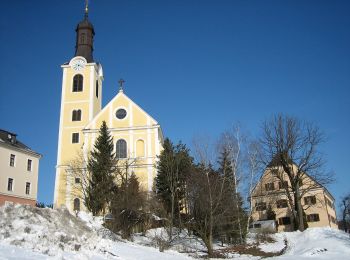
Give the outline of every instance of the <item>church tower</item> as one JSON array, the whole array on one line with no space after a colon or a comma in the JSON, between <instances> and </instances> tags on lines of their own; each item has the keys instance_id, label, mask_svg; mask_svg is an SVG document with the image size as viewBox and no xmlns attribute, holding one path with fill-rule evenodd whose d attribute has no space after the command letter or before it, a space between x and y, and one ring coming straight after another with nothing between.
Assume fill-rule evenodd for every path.
<instances>
[{"instance_id":1,"label":"church tower","mask_svg":"<svg viewBox=\"0 0 350 260\"><path fill-rule=\"evenodd\" d=\"M73 201L70 183L67 169L69 164L82 150L84 143L82 129L94 118L97 113L101 111L103 74L101 64L95 62L93 58L93 42L95 33L94 28L88 18L88 7L86 4L84 19L76 26L76 35L75 56L69 61L61 66L63 71L61 101L59 130L57 160L54 199L54 207L59 207L63 204L69 208L73 208Z\"/></svg>"}]
</instances>

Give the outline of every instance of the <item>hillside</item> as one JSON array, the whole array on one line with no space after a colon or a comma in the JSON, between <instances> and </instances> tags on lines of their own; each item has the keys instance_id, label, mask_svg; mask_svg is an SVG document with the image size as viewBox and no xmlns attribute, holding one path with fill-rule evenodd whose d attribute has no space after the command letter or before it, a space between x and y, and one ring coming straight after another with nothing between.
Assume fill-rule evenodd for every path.
<instances>
[{"instance_id":1,"label":"hillside","mask_svg":"<svg viewBox=\"0 0 350 260\"><path fill-rule=\"evenodd\" d=\"M112 259L191 259L206 255L201 241L195 237L191 237L184 233L180 233L179 239L173 243L173 247L161 253L157 247L162 239L166 239L166 232L162 229L154 229L143 234L135 234L134 242L126 241L104 229L100 218L93 218L87 214L80 214L78 218L71 215L67 210L38 209L27 206L8 204L0 208L0 259ZM349 259L350 253L350 240L347 235L339 231L326 228L314 228L303 232L281 233L273 235L275 242L258 245L263 252L273 252L280 251L284 246L284 240L287 240L288 246L284 254L273 259ZM236 259L260 259L260 258L231 252L225 255ZM216 249L223 250L217 244ZM252 237L249 242L255 243Z\"/></svg>"}]
</instances>

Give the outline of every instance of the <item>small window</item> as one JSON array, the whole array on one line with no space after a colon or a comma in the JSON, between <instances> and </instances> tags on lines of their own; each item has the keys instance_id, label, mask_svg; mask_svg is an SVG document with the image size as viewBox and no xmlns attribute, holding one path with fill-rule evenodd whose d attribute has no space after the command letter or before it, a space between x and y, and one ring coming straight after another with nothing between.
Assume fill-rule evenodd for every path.
<instances>
[{"instance_id":1,"label":"small window","mask_svg":"<svg viewBox=\"0 0 350 260\"><path fill-rule=\"evenodd\" d=\"M266 210L266 203L264 202L260 202L256 203L255 207L256 211L261 211Z\"/></svg>"},{"instance_id":2,"label":"small window","mask_svg":"<svg viewBox=\"0 0 350 260\"><path fill-rule=\"evenodd\" d=\"M28 182L26 182L26 185L25 194L28 195L30 194L30 188L31 184Z\"/></svg>"},{"instance_id":3,"label":"small window","mask_svg":"<svg viewBox=\"0 0 350 260\"><path fill-rule=\"evenodd\" d=\"M80 178L76 177L75 180L75 184L79 184L81 182Z\"/></svg>"},{"instance_id":4,"label":"small window","mask_svg":"<svg viewBox=\"0 0 350 260\"><path fill-rule=\"evenodd\" d=\"M282 181L284 182L279 182L279 187L280 191L282 189L288 188L288 181Z\"/></svg>"},{"instance_id":5,"label":"small window","mask_svg":"<svg viewBox=\"0 0 350 260\"><path fill-rule=\"evenodd\" d=\"M316 204L316 197L314 196L306 196L305 198L304 196L304 201L305 205L312 205Z\"/></svg>"},{"instance_id":6,"label":"small window","mask_svg":"<svg viewBox=\"0 0 350 260\"><path fill-rule=\"evenodd\" d=\"M80 211L80 200L77 198L75 198L74 201L74 211Z\"/></svg>"},{"instance_id":7,"label":"small window","mask_svg":"<svg viewBox=\"0 0 350 260\"><path fill-rule=\"evenodd\" d=\"M96 80L96 87L95 92L96 98L98 98L99 88L98 80Z\"/></svg>"},{"instance_id":8,"label":"small window","mask_svg":"<svg viewBox=\"0 0 350 260\"><path fill-rule=\"evenodd\" d=\"M265 190L267 191L271 191L275 189L274 187L274 183L272 182L270 183L266 183L265 186Z\"/></svg>"},{"instance_id":9,"label":"small window","mask_svg":"<svg viewBox=\"0 0 350 260\"><path fill-rule=\"evenodd\" d=\"M79 133L72 133L72 143L79 143Z\"/></svg>"},{"instance_id":10,"label":"small window","mask_svg":"<svg viewBox=\"0 0 350 260\"><path fill-rule=\"evenodd\" d=\"M276 204L277 204L277 208L287 208L288 207L288 203L286 199L280 199L282 200L278 200Z\"/></svg>"},{"instance_id":11,"label":"small window","mask_svg":"<svg viewBox=\"0 0 350 260\"><path fill-rule=\"evenodd\" d=\"M10 156L10 166L13 167L15 166L15 156L16 155L12 154Z\"/></svg>"},{"instance_id":12,"label":"small window","mask_svg":"<svg viewBox=\"0 0 350 260\"><path fill-rule=\"evenodd\" d=\"M259 222L258 224L254 224L254 228L261 228L261 224Z\"/></svg>"},{"instance_id":13,"label":"small window","mask_svg":"<svg viewBox=\"0 0 350 260\"><path fill-rule=\"evenodd\" d=\"M116 157L119 158L127 158L127 145L125 140L121 139L119 139L116 144Z\"/></svg>"},{"instance_id":14,"label":"small window","mask_svg":"<svg viewBox=\"0 0 350 260\"><path fill-rule=\"evenodd\" d=\"M13 179L12 178L8 178L8 185L7 190L9 191L13 191Z\"/></svg>"},{"instance_id":15,"label":"small window","mask_svg":"<svg viewBox=\"0 0 350 260\"><path fill-rule=\"evenodd\" d=\"M278 219L278 224L281 225L287 225L291 224L291 220L290 217L283 217Z\"/></svg>"},{"instance_id":16,"label":"small window","mask_svg":"<svg viewBox=\"0 0 350 260\"><path fill-rule=\"evenodd\" d=\"M28 159L27 164L27 171L32 171L32 160L30 159Z\"/></svg>"},{"instance_id":17,"label":"small window","mask_svg":"<svg viewBox=\"0 0 350 260\"><path fill-rule=\"evenodd\" d=\"M72 113L72 121L81 121L81 111L80 109L78 110L73 110Z\"/></svg>"},{"instance_id":18,"label":"small window","mask_svg":"<svg viewBox=\"0 0 350 260\"><path fill-rule=\"evenodd\" d=\"M73 92L82 92L83 90L83 76L79 74L78 74L74 76L73 81Z\"/></svg>"},{"instance_id":19,"label":"small window","mask_svg":"<svg viewBox=\"0 0 350 260\"><path fill-rule=\"evenodd\" d=\"M122 109L118 109L116 112L116 117L119 119L123 119L125 118L127 114L126 110L121 108Z\"/></svg>"},{"instance_id":20,"label":"small window","mask_svg":"<svg viewBox=\"0 0 350 260\"><path fill-rule=\"evenodd\" d=\"M307 215L307 222L316 222L320 221L319 214L311 214Z\"/></svg>"}]
</instances>

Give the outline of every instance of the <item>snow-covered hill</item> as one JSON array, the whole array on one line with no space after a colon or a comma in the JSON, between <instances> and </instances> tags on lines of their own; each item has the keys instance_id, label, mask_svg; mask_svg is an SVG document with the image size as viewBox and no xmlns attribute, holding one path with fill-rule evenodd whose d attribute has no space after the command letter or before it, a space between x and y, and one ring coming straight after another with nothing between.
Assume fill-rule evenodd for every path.
<instances>
[{"instance_id":1,"label":"snow-covered hill","mask_svg":"<svg viewBox=\"0 0 350 260\"><path fill-rule=\"evenodd\" d=\"M134 242L126 241L104 229L100 218L94 218L87 214L80 214L78 219L65 210L41 209L18 205L8 204L0 208L0 260L7 259L128 259L191 259L203 255L204 247L200 240L195 237L191 237L183 233L170 249L160 253L157 244L162 237L166 239L166 232L161 229L154 229L149 231L144 235L139 234L134 236ZM303 232L281 233L273 235L277 242L266 244L260 244L259 247L266 252L273 252L280 251L284 246L284 240L287 240L288 247L284 254L273 259L339 259L343 260L350 259L350 239L348 235L340 231L327 228L311 228ZM247 255L241 255L233 253L228 255L236 259L259 259L261 258Z\"/></svg>"}]
</instances>

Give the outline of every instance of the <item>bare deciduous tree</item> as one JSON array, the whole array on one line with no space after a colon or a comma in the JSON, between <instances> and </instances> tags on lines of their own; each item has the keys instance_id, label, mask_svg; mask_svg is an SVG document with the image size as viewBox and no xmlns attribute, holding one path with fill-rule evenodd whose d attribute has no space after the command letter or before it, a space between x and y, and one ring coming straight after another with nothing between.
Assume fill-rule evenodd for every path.
<instances>
[{"instance_id":1,"label":"bare deciduous tree","mask_svg":"<svg viewBox=\"0 0 350 260\"><path fill-rule=\"evenodd\" d=\"M350 194L349 194L344 197L343 197L341 201L342 217L342 228L343 228L345 232L347 232L349 231L350 223Z\"/></svg>"},{"instance_id":2,"label":"bare deciduous tree","mask_svg":"<svg viewBox=\"0 0 350 260\"><path fill-rule=\"evenodd\" d=\"M324 162L322 154L319 151L319 146L324 140L324 136L318 127L311 123L302 121L296 118L279 114L270 120L266 120L262 126L263 133L260 140L263 150L261 158L266 167L271 169L277 178L282 182L287 178L291 185L285 188L285 192L291 207L295 230L303 231L305 227L303 212L303 208L301 202L302 197L311 189L323 185L330 183L333 179L332 174L323 171ZM304 180L310 182L306 185L302 185Z\"/></svg>"}]
</instances>

